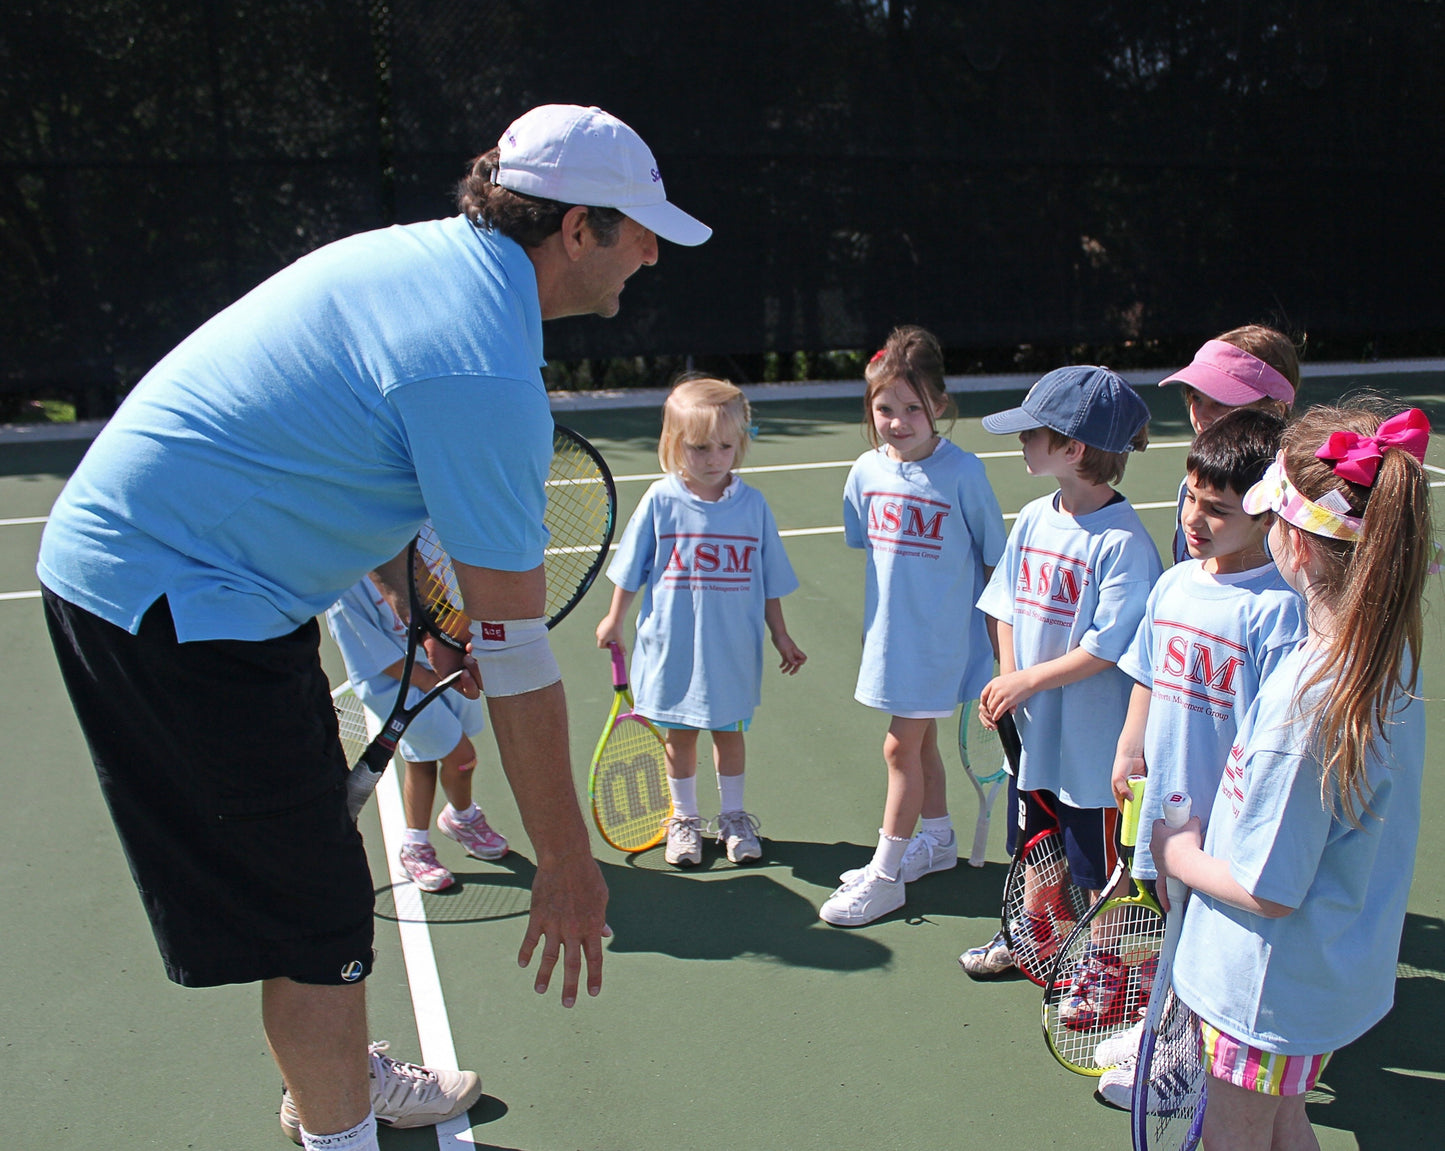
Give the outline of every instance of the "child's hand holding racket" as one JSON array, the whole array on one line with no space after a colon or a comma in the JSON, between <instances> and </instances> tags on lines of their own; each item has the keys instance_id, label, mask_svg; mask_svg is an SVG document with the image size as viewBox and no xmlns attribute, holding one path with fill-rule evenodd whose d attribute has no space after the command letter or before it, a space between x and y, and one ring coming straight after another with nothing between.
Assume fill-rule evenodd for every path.
<instances>
[{"instance_id":1,"label":"child's hand holding racket","mask_svg":"<svg viewBox=\"0 0 1445 1151\"><path fill-rule=\"evenodd\" d=\"M1195 816L1175 827L1163 818L1154 822L1151 840L1151 850L1161 880L1179 875L1179 868L1186 865L1189 857L1202 853L1202 822ZM1166 912L1170 910L1169 883L1159 883L1158 892L1161 905Z\"/></svg>"}]
</instances>

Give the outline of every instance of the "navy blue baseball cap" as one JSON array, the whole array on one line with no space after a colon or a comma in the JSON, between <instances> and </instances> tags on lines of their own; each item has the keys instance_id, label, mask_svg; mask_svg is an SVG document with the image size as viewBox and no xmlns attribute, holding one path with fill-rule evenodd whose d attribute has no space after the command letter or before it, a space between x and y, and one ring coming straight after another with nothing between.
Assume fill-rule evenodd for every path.
<instances>
[{"instance_id":1,"label":"navy blue baseball cap","mask_svg":"<svg viewBox=\"0 0 1445 1151\"><path fill-rule=\"evenodd\" d=\"M1045 426L1091 447L1114 453L1129 451L1136 434L1150 420L1149 408L1139 396L1115 371L1095 365L1070 365L1045 374L1030 389L1020 406L984 417L982 424L987 431L999 434L1014 434Z\"/></svg>"}]
</instances>

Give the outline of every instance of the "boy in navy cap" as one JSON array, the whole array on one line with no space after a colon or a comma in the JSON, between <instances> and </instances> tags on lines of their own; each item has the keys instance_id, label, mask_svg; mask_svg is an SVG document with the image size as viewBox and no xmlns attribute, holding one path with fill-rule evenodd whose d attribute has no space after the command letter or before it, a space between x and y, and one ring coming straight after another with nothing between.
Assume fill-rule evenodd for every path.
<instances>
[{"instance_id":1,"label":"boy in navy cap","mask_svg":"<svg viewBox=\"0 0 1445 1151\"><path fill-rule=\"evenodd\" d=\"M1111 789L1109 757L1099 751L1113 746L1125 721L1132 682L1115 664L1128 648L1162 567L1158 552L1135 511L1112 485L1122 479L1128 454L1147 446L1148 407L1116 373L1099 366L1069 366L1046 374L1030 390L1020 407L985 417L982 425L992 433L1018 433L1029 474L1056 478L1059 491L1029 503L1018 515L1003 557L976 606L997 621L1000 673L980 693L980 719L991 728L1005 711L1014 715L1023 749L1016 785L1025 814L1023 835L1029 840L1052 825L1061 830L1072 882L1093 892L1103 888L1113 864L1117 811ZM1022 922L1010 925L1014 946L1032 949L1026 967L1035 971L1060 944L1052 916L1058 894L1039 877L1026 891ZM962 967L974 977L999 974L1016 963L1001 931L994 939L959 956Z\"/></svg>"}]
</instances>

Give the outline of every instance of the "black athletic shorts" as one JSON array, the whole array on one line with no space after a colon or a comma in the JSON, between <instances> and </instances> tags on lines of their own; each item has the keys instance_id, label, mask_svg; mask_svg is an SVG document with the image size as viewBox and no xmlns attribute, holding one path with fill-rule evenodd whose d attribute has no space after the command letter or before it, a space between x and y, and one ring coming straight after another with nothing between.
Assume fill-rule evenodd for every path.
<instances>
[{"instance_id":1,"label":"black athletic shorts","mask_svg":"<svg viewBox=\"0 0 1445 1151\"><path fill-rule=\"evenodd\" d=\"M319 628L314 620L284 637L256 642L226 640L179 643L165 598L149 608L135 636L42 589L47 622L60 667L170 979L185 986L209 986L284 977L311 984L351 984L369 975L373 956L373 887L361 836L347 815L343 786L347 770L319 652Z\"/></svg>"},{"instance_id":2,"label":"black athletic shorts","mask_svg":"<svg viewBox=\"0 0 1445 1151\"><path fill-rule=\"evenodd\" d=\"M1118 808L1078 809L1060 801L1054 793L1044 790L1019 792L1025 842L1029 843L1046 829L1058 829L1073 882L1085 890L1098 890L1104 888L1118 858Z\"/></svg>"}]
</instances>

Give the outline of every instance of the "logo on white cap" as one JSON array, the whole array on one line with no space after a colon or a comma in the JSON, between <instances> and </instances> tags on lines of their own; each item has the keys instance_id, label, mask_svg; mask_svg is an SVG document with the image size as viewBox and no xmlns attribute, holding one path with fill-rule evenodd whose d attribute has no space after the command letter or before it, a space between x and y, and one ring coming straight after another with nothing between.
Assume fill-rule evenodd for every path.
<instances>
[{"instance_id":1,"label":"logo on white cap","mask_svg":"<svg viewBox=\"0 0 1445 1151\"><path fill-rule=\"evenodd\" d=\"M687 246L699 245L710 237L711 229L667 201L663 181L652 152L632 128L600 108L553 104L533 108L511 124L498 142L499 164L493 178L496 184L517 192L569 204L614 208L668 241Z\"/></svg>"}]
</instances>

